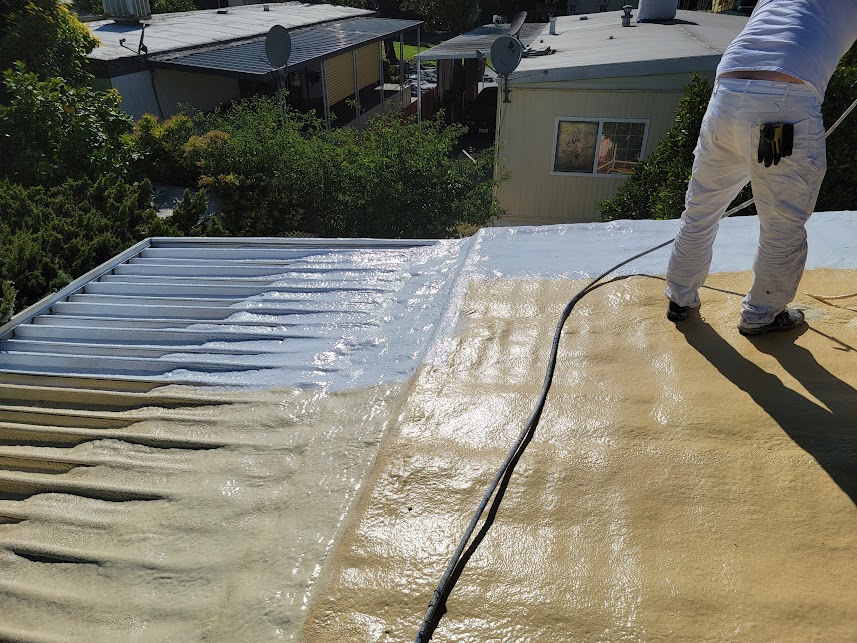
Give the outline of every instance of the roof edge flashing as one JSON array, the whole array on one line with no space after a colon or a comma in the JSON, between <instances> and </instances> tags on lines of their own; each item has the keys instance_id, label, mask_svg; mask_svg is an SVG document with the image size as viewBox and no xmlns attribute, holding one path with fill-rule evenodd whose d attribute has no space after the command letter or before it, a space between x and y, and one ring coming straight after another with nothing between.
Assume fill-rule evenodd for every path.
<instances>
[{"instance_id":1,"label":"roof edge flashing","mask_svg":"<svg viewBox=\"0 0 857 643\"><path fill-rule=\"evenodd\" d=\"M584 65L573 67L548 67L538 66L530 68L520 68L508 78L511 85L520 85L564 81L589 80L635 76L656 76L680 73L703 73L715 70L721 58L720 53L711 55L695 56L680 58L666 58L642 61Z\"/></svg>"}]
</instances>

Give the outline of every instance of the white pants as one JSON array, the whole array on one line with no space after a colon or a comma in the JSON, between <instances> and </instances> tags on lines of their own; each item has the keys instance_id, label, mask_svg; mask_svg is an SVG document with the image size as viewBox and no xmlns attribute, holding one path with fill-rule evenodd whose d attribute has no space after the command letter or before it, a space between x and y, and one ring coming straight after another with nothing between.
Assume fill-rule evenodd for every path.
<instances>
[{"instance_id":1,"label":"white pants","mask_svg":"<svg viewBox=\"0 0 857 643\"><path fill-rule=\"evenodd\" d=\"M683 214L667 272L667 297L681 306L698 307L700 303L698 292L707 277L712 257L712 248L719 224L728 206L747 182L751 182L760 224L760 238L753 268L753 284L743 303L742 324L749 327L767 325L793 299L803 272L807 254L805 224L813 211L826 168L826 150L820 102L806 85L792 83L727 78L717 80L700 132ZM792 155L767 168L756 160L760 126L767 123L794 123L794 142Z\"/></svg>"}]
</instances>

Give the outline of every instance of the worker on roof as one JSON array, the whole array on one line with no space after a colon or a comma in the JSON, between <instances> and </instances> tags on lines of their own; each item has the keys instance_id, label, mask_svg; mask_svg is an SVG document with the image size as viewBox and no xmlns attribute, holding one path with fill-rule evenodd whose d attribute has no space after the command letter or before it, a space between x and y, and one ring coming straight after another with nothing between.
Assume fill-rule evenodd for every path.
<instances>
[{"instance_id":1,"label":"worker on roof","mask_svg":"<svg viewBox=\"0 0 857 643\"><path fill-rule=\"evenodd\" d=\"M760 0L745 27L724 53L718 67L713 94L701 126L686 203L667 271L668 320L684 321L690 309L700 306L698 291L707 277L719 223L728 206L750 180L760 223L760 239L754 263L752 287L743 302L739 331L746 336L796 328L805 322L802 311L786 307L794 297L805 266L807 251L805 224L812 213L826 169L825 134L821 111L825 90L839 60L857 40L857 0Z\"/></svg>"}]
</instances>

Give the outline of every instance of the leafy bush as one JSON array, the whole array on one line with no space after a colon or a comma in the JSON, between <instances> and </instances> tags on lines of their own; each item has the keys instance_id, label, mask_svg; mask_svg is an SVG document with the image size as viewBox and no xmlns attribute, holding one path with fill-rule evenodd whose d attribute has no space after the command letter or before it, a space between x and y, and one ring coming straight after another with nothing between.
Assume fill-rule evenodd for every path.
<instances>
[{"instance_id":1,"label":"leafy bush","mask_svg":"<svg viewBox=\"0 0 857 643\"><path fill-rule=\"evenodd\" d=\"M227 232L216 218L204 218L208 205L205 190L200 190L192 194L190 190L185 190L181 200L174 210L169 222L180 233L197 236L226 236Z\"/></svg>"},{"instance_id":2,"label":"leafy bush","mask_svg":"<svg viewBox=\"0 0 857 643\"><path fill-rule=\"evenodd\" d=\"M193 0L151 0L150 5L152 14L181 12L198 10ZM77 9L84 12L94 13L99 15L103 13L103 8L101 0L74 0Z\"/></svg>"},{"instance_id":3,"label":"leafy bush","mask_svg":"<svg viewBox=\"0 0 857 643\"><path fill-rule=\"evenodd\" d=\"M426 20L429 28L449 31L454 34L461 33L474 26L479 13L480 3L476 0L403 0L400 7L406 11L412 11Z\"/></svg>"},{"instance_id":4,"label":"leafy bush","mask_svg":"<svg viewBox=\"0 0 857 643\"><path fill-rule=\"evenodd\" d=\"M193 11L197 9L197 8L192 0L152 0L151 5L151 10L153 14Z\"/></svg>"},{"instance_id":5,"label":"leafy bush","mask_svg":"<svg viewBox=\"0 0 857 643\"><path fill-rule=\"evenodd\" d=\"M137 153L137 165L144 175L153 180L176 185L193 186L199 181L199 171L188 159L184 147L195 132L194 122L185 115L177 115L161 123L152 114L146 114L135 123L132 135L133 144Z\"/></svg>"},{"instance_id":6,"label":"leafy bush","mask_svg":"<svg viewBox=\"0 0 857 643\"><path fill-rule=\"evenodd\" d=\"M827 153L828 167L816 207L816 211L851 210L857 207L857 140L857 110L854 111L837 128L827 140ZM822 109L826 129L829 129L857 97L857 46L853 48L843 59L829 83Z\"/></svg>"},{"instance_id":7,"label":"leafy bush","mask_svg":"<svg viewBox=\"0 0 857 643\"><path fill-rule=\"evenodd\" d=\"M17 292L17 303L23 308L33 303L142 239L151 236L173 236L180 233L170 222L158 218L151 207L152 187L148 181L130 184L114 176L104 176L93 182L85 180L70 180L52 188L23 186L0 180L0 211L5 212L0 227L0 282L11 282ZM9 301L8 291L3 290L3 300Z\"/></svg>"},{"instance_id":8,"label":"leafy bush","mask_svg":"<svg viewBox=\"0 0 857 643\"><path fill-rule=\"evenodd\" d=\"M11 281L4 280L0 282L0 324L4 324L10 320L15 310L15 306L16 292Z\"/></svg>"},{"instance_id":9,"label":"leafy bush","mask_svg":"<svg viewBox=\"0 0 857 643\"><path fill-rule=\"evenodd\" d=\"M52 185L67 178L94 177L106 172L122 172L128 168L132 151L124 135L130 128L132 119L119 108L121 99L117 91L101 92L86 86L77 86L60 77L41 80L35 73L26 71L21 62L3 73L3 84L8 101L0 106L0 156L3 160L2 177L27 185Z\"/></svg>"},{"instance_id":10,"label":"leafy bush","mask_svg":"<svg viewBox=\"0 0 857 643\"><path fill-rule=\"evenodd\" d=\"M420 125L391 114L372 118L365 129L345 128L325 131L318 119L284 108L278 98L259 97L237 103L228 111L196 116L197 129L208 133L190 138L183 148L187 159L195 163L202 175L200 184L210 189L223 203L223 224L234 235L281 235L294 230L326 236L369 236L395 238L454 236L460 224L483 225L500 212L491 178L493 155L489 149L476 162L454 158L453 149L464 128L445 126L440 118Z\"/></svg>"}]
</instances>

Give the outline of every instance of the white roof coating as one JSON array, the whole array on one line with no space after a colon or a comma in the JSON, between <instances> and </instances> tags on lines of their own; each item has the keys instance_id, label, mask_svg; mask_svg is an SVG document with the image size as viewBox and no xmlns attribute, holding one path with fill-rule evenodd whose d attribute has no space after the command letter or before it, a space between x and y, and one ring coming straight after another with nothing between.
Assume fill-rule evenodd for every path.
<instances>
[{"instance_id":1,"label":"white roof coating","mask_svg":"<svg viewBox=\"0 0 857 643\"><path fill-rule=\"evenodd\" d=\"M415 242L370 240L198 239L156 239L103 274L84 280L32 319L23 312L0 332L13 335L0 344L0 372L89 376L252 387L317 386L325 389L370 386L407 377L420 363L442 357L446 340L460 321L460 305L469 283L475 280L512 279L576 279L597 275L623 260L675 236L678 222L646 220L536 227L486 228L469 239ZM810 251L807 268L857 268L857 212L816 213L807 225ZM715 246L712 273L750 270L758 236L757 217L724 219ZM663 249L624 267L618 274L664 274L669 248Z\"/></svg>"},{"instance_id":2,"label":"white roof coating","mask_svg":"<svg viewBox=\"0 0 857 643\"><path fill-rule=\"evenodd\" d=\"M621 27L621 11L604 12L579 16L558 16L556 27L557 35L551 36L547 27L535 40L531 46L535 49L551 48L557 52L550 55L524 58L511 78L513 82L533 83L551 81L689 72L714 69L726 48L742 29L749 18L741 16L679 10L674 20L656 23L637 23L632 20L631 27ZM548 73L538 76L539 71Z\"/></svg>"},{"instance_id":3,"label":"white roof coating","mask_svg":"<svg viewBox=\"0 0 857 643\"><path fill-rule=\"evenodd\" d=\"M281 25L289 29L350 17L372 15L372 11L343 6L286 2L229 7L226 13L209 10L153 15L146 23L144 42L150 55L161 52L165 52L221 43L265 35L273 25ZM143 26L127 26L116 24L112 19L85 23L90 31L102 44L87 57L97 60L111 60L138 56L137 50ZM126 40L120 45L120 39Z\"/></svg>"},{"instance_id":4,"label":"white roof coating","mask_svg":"<svg viewBox=\"0 0 857 643\"><path fill-rule=\"evenodd\" d=\"M0 372L83 376L261 387L291 386L348 387L370 386L407 376L417 364L429 342L456 272L462 243L416 241L237 239L153 239L138 245L127 258L69 286L47 305L34 305L40 314L15 327L13 336L0 344ZM33 312L24 311L19 317L26 320Z\"/></svg>"}]
</instances>

